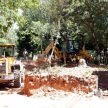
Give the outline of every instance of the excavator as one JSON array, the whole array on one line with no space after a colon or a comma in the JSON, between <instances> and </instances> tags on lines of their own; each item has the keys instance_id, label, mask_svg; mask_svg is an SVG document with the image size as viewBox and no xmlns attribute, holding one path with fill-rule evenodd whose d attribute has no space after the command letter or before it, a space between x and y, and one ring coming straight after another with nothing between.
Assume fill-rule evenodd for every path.
<instances>
[{"instance_id":1,"label":"excavator","mask_svg":"<svg viewBox=\"0 0 108 108\"><path fill-rule=\"evenodd\" d=\"M86 50L82 48L80 51L79 44L76 40L69 40L62 43L64 44L61 44L61 48L62 47L60 51L56 46L54 46L54 42L52 42L50 43L42 54L38 56L38 60L42 60L43 58L41 57L45 56L43 57L47 57L47 56L51 49L52 50L54 48L54 54L56 55L56 59L62 60L65 64L66 63L72 61L76 61L77 63L80 59L84 59L88 62L94 62L94 57L90 55L87 51L84 51Z\"/></svg>"}]
</instances>

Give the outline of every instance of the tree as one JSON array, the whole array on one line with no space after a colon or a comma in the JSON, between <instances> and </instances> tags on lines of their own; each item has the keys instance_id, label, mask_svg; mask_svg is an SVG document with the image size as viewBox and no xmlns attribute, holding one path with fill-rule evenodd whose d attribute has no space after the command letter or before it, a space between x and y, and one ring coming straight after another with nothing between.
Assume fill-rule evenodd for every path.
<instances>
[{"instance_id":1,"label":"tree","mask_svg":"<svg viewBox=\"0 0 108 108\"><path fill-rule=\"evenodd\" d=\"M40 41L41 45L41 52L42 50L41 54L43 51L42 42L43 44L45 37L46 34L48 34L48 28L49 24L47 23L44 24L39 21L37 22L32 22L31 25L30 29L32 30L32 33L37 33L38 36L41 42Z\"/></svg>"},{"instance_id":2,"label":"tree","mask_svg":"<svg viewBox=\"0 0 108 108\"><path fill-rule=\"evenodd\" d=\"M11 27L13 23L17 21L19 17L18 10L18 8L25 9L23 8L33 7L33 5L36 9L38 7L40 2L38 1L40 0L22 0L24 1L20 0L0 0L0 16L1 14L0 19L0 37L4 37L5 35L6 32L7 34L8 28L10 28Z\"/></svg>"},{"instance_id":3,"label":"tree","mask_svg":"<svg viewBox=\"0 0 108 108\"><path fill-rule=\"evenodd\" d=\"M0 3L0 11L1 9L0 14L1 14L0 19L0 37L6 36L5 35L6 32L7 34L8 28L12 27L11 26L14 22L15 21L16 21L17 17L16 13L17 15L17 10L21 1L22 0L16 1L18 0L11 1L13 0L1 0Z\"/></svg>"},{"instance_id":4,"label":"tree","mask_svg":"<svg viewBox=\"0 0 108 108\"><path fill-rule=\"evenodd\" d=\"M44 20L39 20L43 18L43 13L41 13L41 7L37 9L36 10L33 6L33 8L29 8L22 10L24 11L23 13L23 17L20 17L23 19L20 19L18 23L19 25L19 29L17 33L18 35L19 41L18 45L18 49L21 49L18 51L22 51L25 49L21 47L24 45L25 42L25 47L25 48L29 50L29 53L33 52L32 53L32 57L33 59L33 55L39 53L40 49L42 50L43 49L42 45L42 43L44 47L46 46L45 43L49 42L46 39L48 32L48 23L45 23ZM29 38L28 44L26 38ZM27 42L28 45L26 45ZM29 48L28 46L29 44ZM43 11L43 8L42 9ZM46 41L48 42L45 42Z\"/></svg>"},{"instance_id":5,"label":"tree","mask_svg":"<svg viewBox=\"0 0 108 108\"><path fill-rule=\"evenodd\" d=\"M84 2L85 3L75 8L74 12L72 14L72 20L80 27L80 31L84 31L86 34L86 36L91 37L93 38L91 39L93 39L97 50L97 54L100 54L101 47L100 46L102 41L100 40L104 40L102 39L108 37L106 36L108 32L108 11L107 13L108 7L108 2L106 1L91 0L87 1L87 0Z\"/></svg>"},{"instance_id":6,"label":"tree","mask_svg":"<svg viewBox=\"0 0 108 108\"><path fill-rule=\"evenodd\" d=\"M0 43L3 44L11 44L9 43L15 44L17 41L17 37L15 31L10 28L9 27L7 33L5 33L5 37L0 38Z\"/></svg>"},{"instance_id":7,"label":"tree","mask_svg":"<svg viewBox=\"0 0 108 108\"><path fill-rule=\"evenodd\" d=\"M63 20L63 15L62 14L64 9L68 8L69 7L69 3L70 5L72 1L70 0L47 0L45 3L47 8L46 9L47 14L49 17L49 27L51 38L51 40L53 40L52 33L51 29L52 31L52 23L54 27L55 25L56 30L55 28L56 33L56 37L53 49L51 54L51 58L52 57L54 50L55 47L58 41L58 39L60 36L61 22L62 18Z\"/></svg>"},{"instance_id":8,"label":"tree","mask_svg":"<svg viewBox=\"0 0 108 108\"><path fill-rule=\"evenodd\" d=\"M40 39L33 34L26 31L22 31L24 30L20 31L17 33L19 38L18 37L18 41L19 41L17 45L19 56L23 56L22 55L25 48L28 52L28 54L32 54L32 58L33 60L33 56L35 52L37 47L39 47L39 45Z\"/></svg>"}]
</instances>

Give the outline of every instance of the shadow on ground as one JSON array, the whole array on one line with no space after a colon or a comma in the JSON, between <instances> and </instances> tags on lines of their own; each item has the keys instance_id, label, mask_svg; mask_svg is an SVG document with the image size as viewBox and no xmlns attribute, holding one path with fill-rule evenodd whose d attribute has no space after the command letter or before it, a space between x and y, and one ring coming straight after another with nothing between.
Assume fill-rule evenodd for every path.
<instances>
[{"instance_id":1,"label":"shadow on ground","mask_svg":"<svg viewBox=\"0 0 108 108\"><path fill-rule=\"evenodd\" d=\"M103 90L108 90L108 71L95 71L91 74L93 75L97 75L98 77L98 88L102 89Z\"/></svg>"},{"instance_id":2,"label":"shadow on ground","mask_svg":"<svg viewBox=\"0 0 108 108\"><path fill-rule=\"evenodd\" d=\"M22 83L21 87L17 88L16 88L11 84L0 84L0 95L7 94L12 94L17 93L15 94L23 95L24 94L23 91L24 87Z\"/></svg>"}]
</instances>

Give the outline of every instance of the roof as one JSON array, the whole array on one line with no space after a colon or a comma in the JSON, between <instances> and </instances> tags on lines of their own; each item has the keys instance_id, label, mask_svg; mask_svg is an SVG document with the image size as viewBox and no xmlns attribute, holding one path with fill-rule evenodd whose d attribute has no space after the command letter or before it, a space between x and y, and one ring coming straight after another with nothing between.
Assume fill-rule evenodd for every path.
<instances>
[{"instance_id":1,"label":"roof","mask_svg":"<svg viewBox=\"0 0 108 108\"><path fill-rule=\"evenodd\" d=\"M15 44L0 44L0 46L4 47L8 46L6 47L10 46L8 47L15 46Z\"/></svg>"}]
</instances>

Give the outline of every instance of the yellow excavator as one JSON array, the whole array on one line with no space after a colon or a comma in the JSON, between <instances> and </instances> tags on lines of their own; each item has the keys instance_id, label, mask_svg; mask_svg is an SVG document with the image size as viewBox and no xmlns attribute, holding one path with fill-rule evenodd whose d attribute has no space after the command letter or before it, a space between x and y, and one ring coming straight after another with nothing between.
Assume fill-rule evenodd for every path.
<instances>
[{"instance_id":1,"label":"yellow excavator","mask_svg":"<svg viewBox=\"0 0 108 108\"><path fill-rule=\"evenodd\" d=\"M79 45L77 41L75 40L69 40L65 42L61 45L62 47L60 51L55 45L55 48L54 46L54 42L51 42L43 52L40 57L39 55L38 58L38 60L43 60L42 56L43 57L43 56L46 57L47 57L47 56L51 49L52 51L53 48L54 47L54 53L56 55L56 59L60 59L60 60L64 61L64 63L68 62L69 61L77 61L77 63L80 59L84 59L88 62L89 61L94 62L94 57L92 56L86 51L84 49L80 50L79 49Z\"/></svg>"}]
</instances>

